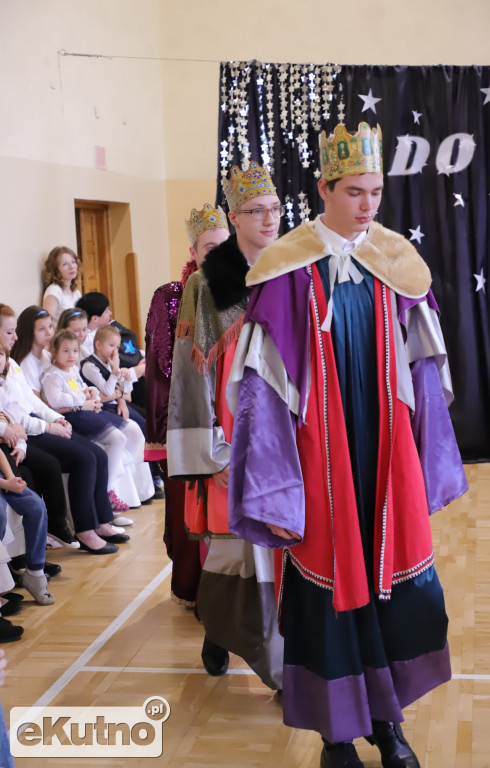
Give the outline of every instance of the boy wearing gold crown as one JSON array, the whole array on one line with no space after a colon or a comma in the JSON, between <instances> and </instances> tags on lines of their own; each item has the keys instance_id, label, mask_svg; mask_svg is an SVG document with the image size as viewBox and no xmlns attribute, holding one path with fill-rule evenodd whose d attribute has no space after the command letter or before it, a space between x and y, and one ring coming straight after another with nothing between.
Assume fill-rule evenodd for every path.
<instances>
[{"instance_id":1,"label":"boy wearing gold crown","mask_svg":"<svg viewBox=\"0 0 490 768\"><path fill-rule=\"evenodd\" d=\"M185 522L191 537L211 539L199 587L198 610L206 631L202 652L203 664L210 675L221 675L227 671L230 650L242 657L271 689L282 688L283 642L278 630L274 594L273 561L270 550L254 546L231 535L228 524L228 471L233 420L225 399L226 386L249 295L245 280L249 266L255 262L262 250L276 238L283 210L268 171L253 161L245 172L234 166L224 188L236 234L208 252L200 270L189 278L181 303L176 333L167 435L169 475L195 481L193 488L186 493Z\"/></svg>"},{"instance_id":2,"label":"boy wearing gold crown","mask_svg":"<svg viewBox=\"0 0 490 768\"><path fill-rule=\"evenodd\" d=\"M408 240L374 222L383 189L381 131L362 122L353 136L340 124L329 139L322 133L320 145L322 176L317 187L326 209L315 221L302 225L265 250L247 276L247 284L253 287L227 390L231 410L236 409L230 470L230 530L252 542L276 549L276 591L278 595L280 624L285 640L283 696L285 724L315 730L324 738L320 768L363 768L352 741L363 736L380 749L383 768L421 768L400 727L403 708L451 677L443 593L434 566L429 515L466 491L467 485L446 404L452 401L451 383L428 268Z\"/></svg>"},{"instance_id":3,"label":"boy wearing gold crown","mask_svg":"<svg viewBox=\"0 0 490 768\"><path fill-rule=\"evenodd\" d=\"M185 486L183 482L169 479L167 471L166 442L169 390L172 371L172 360L178 311L183 290L189 277L199 268L208 251L228 238L229 232L226 216L221 207L215 208L206 202L201 211L192 210L189 220L185 222L186 230L190 243L190 257L184 267L180 283L176 281L160 286L153 295L148 315L145 332L146 350L146 380L147 390L146 409L147 439L145 446L145 460L158 461L163 472L166 502L164 540L168 555L173 562L171 586L171 596L176 602L189 606L194 606L201 572L198 542L189 540L184 527Z\"/></svg>"}]
</instances>

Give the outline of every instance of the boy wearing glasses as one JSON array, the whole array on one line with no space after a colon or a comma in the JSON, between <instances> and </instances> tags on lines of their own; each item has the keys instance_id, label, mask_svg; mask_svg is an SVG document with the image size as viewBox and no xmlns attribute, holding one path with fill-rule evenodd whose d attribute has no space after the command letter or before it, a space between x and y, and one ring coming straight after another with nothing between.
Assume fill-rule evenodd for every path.
<instances>
[{"instance_id":1,"label":"boy wearing glasses","mask_svg":"<svg viewBox=\"0 0 490 768\"><path fill-rule=\"evenodd\" d=\"M247 284L253 287L230 378L229 401L235 412L229 491L230 530L257 544L276 548L280 623L285 640L283 698L285 724L318 731L324 739L320 768L363 768L352 741L363 736L380 750L383 768L421 768L401 729L402 709L451 677L443 592L434 567L429 515L468 489L446 405L452 401L451 382L428 267L408 240L374 222L383 190L381 129L360 123L358 133L348 134L343 124L320 140L322 178L317 186L326 209L315 221L305 223L265 250L247 276Z\"/></svg>"},{"instance_id":2,"label":"boy wearing glasses","mask_svg":"<svg viewBox=\"0 0 490 768\"><path fill-rule=\"evenodd\" d=\"M224 188L229 208L229 218L237 232L208 252L200 269L189 277L183 294L177 323L169 401L167 431L167 455L169 476L191 481L186 497L185 521L190 536L208 540L209 547L199 587L198 611L206 632L202 652L203 664L210 675L223 675L228 667L229 651L241 656L271 689L281 689L283 643L278 631L274 595L273 559L270 551L232 536L228 526L228 470L233 422L225 397L227 382L250 291L245 284L246 274L264 248L275 241L283 211L269 172L253 161L245 172L234 166ZM201 212L193 211L187 225L188 231L198 233L206 215L206 206Z\"/></svg>"}]
</instances>

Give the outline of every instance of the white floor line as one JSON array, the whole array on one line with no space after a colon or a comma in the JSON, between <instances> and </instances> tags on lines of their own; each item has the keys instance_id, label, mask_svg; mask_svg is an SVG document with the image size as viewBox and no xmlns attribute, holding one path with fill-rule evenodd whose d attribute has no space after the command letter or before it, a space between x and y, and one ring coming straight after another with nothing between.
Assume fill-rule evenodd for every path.
<instances>
[{"instance_id":1,"label":"white floor line","mask_svg":"<svg viewBox=\"0 0 490 768\"><path fill-rule=\"evenodd\" d=\"M118 672L123 673L125 672L147 674L208 674L203 668L181 668L173 667L169 668L151 667L126 667L104 666L85 666L78 671L83 672ZM490 681L490 675L453 674L451 679L460 679L478 681ZM229 668L227 674L242 675L255 675L252 669L235 669Z\"/></svg>"},{"instance_id":2,"label":"white floor line","mask_svg":"<svg viewBox=\"0 0 490 768\"><path fill-rule=\"evenodd\" d=\"M169 668L147 667L119 667L97 666L85 666L78 671L81 672L109 672L153 674L189 674L208 675L207 671L203 668ZM229 668L227 674L242 675L255 675L252 669L235 669Z\"/></svg>"},{"instance_id":3,"label":"white floor line","mask_svg":"<svg viewBox=\"0 0 490 768\"><path fill-rule=\"evenodd\" d=\"M170 574L172 569L172 563L168 563L152 580L126 607L86 649L78 658L47 690L34 704L33 707L48 706L54 699L90 660L136 611L142 604ZM28 722L28 713L25 721Z\"/></svg>"}]
</instances>

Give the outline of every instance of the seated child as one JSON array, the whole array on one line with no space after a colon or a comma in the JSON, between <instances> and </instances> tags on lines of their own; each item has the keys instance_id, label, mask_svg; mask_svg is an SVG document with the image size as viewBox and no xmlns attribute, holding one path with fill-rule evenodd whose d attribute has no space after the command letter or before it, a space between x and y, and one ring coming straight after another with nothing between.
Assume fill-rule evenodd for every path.
<instances>
[{"instance_id":1,"label":"seated child","mask_svg":"<svg viewBox=\"0 0 490 768\"><path fill-rule=\"evenodd\" d=\"M14 511L22 517L25 537L27 569L20 577L22 586L29 592L40 605L49 605L55 602L54 597L48 591L47 580L44 571L47 528L47 516L45 504L39 496L26 487L25 481L14 475L4 454L0 451L0 540L5 536L7 517L7 503L11 506Z\"/></svg>"},{"instance_id":2,"label":"seated child","mask_svg":"<svg viewBox=\"0 0 490 768\"><path fill-rule=\"evenodd\" d=\"M80 347L79 362L83 360L91 354L93 350L93 341L86 345L88 330L88 315L82 308L76 308L67 309L62 312L58 321L57 331L68 329L74 332L78 338Z\"/></svg>"},{"instance_id":3,"label":"seated child","mask_svg":"<svg viewBox=\"0 0 490 768\"><path fill-rule=\"evenodd\" d=\"M146 430L145 418L135 408L130 405L132 388L130 370L120 366L119 348L121 339L119 332L114 326L106 324L98 328L94 337L94 353L81 362L81 376L89 386L95 386L98 390L105 409L116 412L125 419L130 418L136 422L144 434Z\"/></svg>"},{"instance_id":4,"label":"seated child","mask_svg":"<svg viewBox=\"0 0 490 768\"><path fill-rule=\"evenodd\" d=\"M144 439L139 428L134 422L124 420L116 413L102 410L102 404L98 391L95 387L87 387L81 379L77 365L79 352L79 344L77 336L70 330L62 330L55 335L52 345L52 364L42 377L42 393L49 405L65 415L75 431L99 442L107 450L109 463L109 486L113 488L113 483L121 470L124 451L127 450L135 460L142 461L143 455ZM109 496L115 493L111 489Z\"/></svg>"}]
</instances>

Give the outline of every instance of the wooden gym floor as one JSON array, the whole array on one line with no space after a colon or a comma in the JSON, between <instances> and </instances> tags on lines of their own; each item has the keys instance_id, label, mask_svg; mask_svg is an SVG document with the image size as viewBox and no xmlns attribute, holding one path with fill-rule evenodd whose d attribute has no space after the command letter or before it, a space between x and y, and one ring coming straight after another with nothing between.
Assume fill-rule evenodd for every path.
<instances>
[{"instance_id":1,"label":"wooden gym floor","mask_svg":"<svg viewBox=\"0 0 490 768\"><path fill-rule=\"evenodd\" d=\"M16 768L68 768L72 766L167 768L318 768L321 743L318 734L290 729L282 724L280 703L237 657L231 657L230 671L224 678L211 678L203 673L200 657L202 630L192 612L175 604L169 597L170 567L162 541L164 502L134 511L135 524L129 531L133 539L113 557L97 557L64 549L48 552L48 559L61 563L64 572L50 582L57 602L53 607L40 607L25 598L23 611L12 619L26 628L22 640L4 646L8 661L8 676L0 695L8 723L10 707L40 704L73 705L139 706L151 696L163 696L171 704L171 716L163 726L163 752L160 758L38 759L16 758ZM466 466L470 493L432 518L437 569L445 590L450 626L450 642L454 679L405 710L405 731L424 768L490 768L490 464ZM380 767L378 751L361 740L355 743L366 768Z\"/></svg>"}]
</instances>

